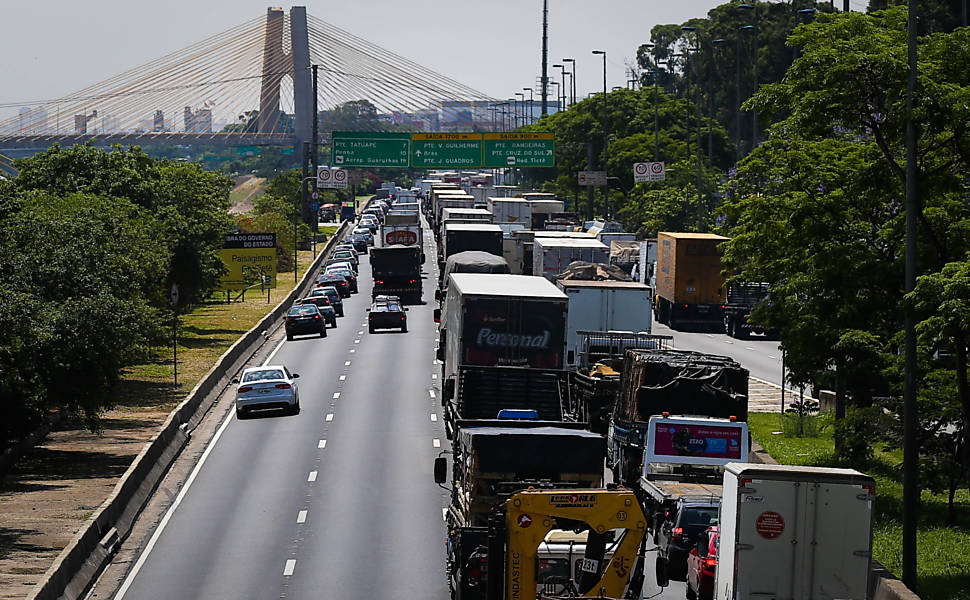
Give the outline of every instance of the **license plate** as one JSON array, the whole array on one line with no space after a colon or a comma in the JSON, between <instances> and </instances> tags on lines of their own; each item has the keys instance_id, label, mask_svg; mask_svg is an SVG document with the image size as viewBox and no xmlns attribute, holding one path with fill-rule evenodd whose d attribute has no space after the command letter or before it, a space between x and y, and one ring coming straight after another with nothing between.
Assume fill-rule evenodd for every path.
<instances>
[{"instance_id":1,"label":"license plate","mask_svg":"<svg viewBox=\"0 0 970 600\"><path fill-rule=\"evenodd\" d=\"M267 394L271 393L272 390L269 388L263 388L259 389L259 391L260 394Z\"/></svg>"}]
</instances>

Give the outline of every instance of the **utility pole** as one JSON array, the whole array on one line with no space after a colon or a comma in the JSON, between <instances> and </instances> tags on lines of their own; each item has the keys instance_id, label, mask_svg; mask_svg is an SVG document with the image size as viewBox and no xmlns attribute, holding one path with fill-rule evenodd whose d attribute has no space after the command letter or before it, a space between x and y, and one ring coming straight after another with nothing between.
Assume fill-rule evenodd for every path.
<instances>
[{"instance_id":1,"label":"utility pole","mask_svg":"<svg viewBox=\"0 0 970 600\"><path fill-rule=\"evenodd\" d=\"M548 0L543 0L542 48L541 83L541 114L544 116L548 114L548 78L547 74L548 60Z\"/></svg>"},{"instance_id":2,"label":"utility pole","mask_svg":"<svg viewBox=\"0 0 970 600\"><path fill-rule=\"evenodd\" d=\"M309 188L308 183L308 165L307 161L310 151L310 142L304 141L302 151L302 172L301 189L299 201L300 204L294 212L294 253L293 257L294 261L294 285L298 280L297 268L298 262L298 231L299 217L303 211L303 207L305 206Z\"/></svg>"},{"instance_id":3,"label":"utility pole","mask_svg":"<svg viewBox=\"0 0 970 600\"><path fill-rule=\"evenodd\" d=\"M850 4L849 0L843 0L843 12L846 13L850 12Z\"/></svg>"},{"instance_id":4,"label":"utility pole","mask_svg":"<svg viewBox=\"0 0 970 600\"><path fill-rule=\"evenodd\" d=\"M312 160L312 172L314 176L318 173L318 160L318 65L312 64L312 82L313 88L312 111L313 115L312 120L311 156ZM315 250L316 236L318 230L319 212L313 210L311 205L312 230L314 234L314 248ZM317 192L317 179L314 177L312 185L312 191Z\"/></svg>"},{"instance_id":5,"label":"utility pole","mask_svg":"<svg viewBox=\"0 0 970 600\"><path fill-rule=\"evenodd\" d=\"M917 405L917 353L914 310L907 304L904 319L905 345L904 394L903 522L902 558L903 562L903 584L916 593L917 575L917 517L920 495L918 484ZM906 241L905 250L905 289L908 294L915 289L917 262L917 213L919 206L917 191L916 132L913 111L914 97L917 80L917 0L908 0L908 55L909 69L906 102L906 139L905 222Z\"/></svg>"}]
</instances>

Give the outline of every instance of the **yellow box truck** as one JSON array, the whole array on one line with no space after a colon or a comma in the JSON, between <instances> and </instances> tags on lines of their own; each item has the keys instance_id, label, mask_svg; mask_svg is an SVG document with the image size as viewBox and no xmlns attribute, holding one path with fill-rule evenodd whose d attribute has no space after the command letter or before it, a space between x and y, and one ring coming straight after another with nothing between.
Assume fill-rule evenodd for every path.
<instances>
[{"instance_id":1,"label":"yellow box truck","mask_svg":"<svg viewBox=\"0 0 970 600\"><path fill-rule=\"evenodd\" d=\"M725 298L725 279L722 273L721 255L718 246L730 238L708 233L681 233L659 232L656 274L656 297L654 305L654 317L656 321L666 324L673 328L680 326L710 328L719 328L723 326Z\"/></svg>"}]
</instances>

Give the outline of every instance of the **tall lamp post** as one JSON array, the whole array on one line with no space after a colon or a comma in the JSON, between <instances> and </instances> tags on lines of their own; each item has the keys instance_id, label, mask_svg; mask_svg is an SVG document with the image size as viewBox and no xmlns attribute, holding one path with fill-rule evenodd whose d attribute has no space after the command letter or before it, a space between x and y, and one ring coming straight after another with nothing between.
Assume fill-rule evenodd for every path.
<instances>
[{"instance_id":1,"label":"tall lamp post","mask_svg":"<svg viewBox=\"0 0 970 600\"><path fill-rule=\"evenodd\" d=\"M576 100L576 63L575 59L571 58L563 58L561 62L567 63L571 63L572 68L571 71L571 88L570 105L575 104Z\"/></svg>"},{"instance_id":2,"label":"tall lamp post","mask_svg":"<svg viewBox=\"0 0 970 600\"><path fill-rule=\"evenodd\" d=\"M565 66L562 64L554 64L553 67L555 68L559 68L561 73L560 86L560 94L557 98L557 103L560 108L557 108L557 112L565 103L565 94L566 86L565 88L566 75ZM560 99L562 99L562 103L560 105Z\"/></svg>"},{"instance_id":3,"label":"tall lamp post","mask_svg":"<svg viewBox=\"0 0 970 600\"><path fill-rule=\"evenodd\" d=\"M528 117L527 115L526 124L533 124L533 115L534 114L533 105L534 98L533 93L533 88L528 87L524 87L523 90L529 92Z\"/></svg>"},{"instance_id":4,"label":"tall lamp post","mask_svg":"<svg viewBox=\"0 0 970 600\"><path fill-rule=\"evenodd\" d=\"M515 117L516 125L516 129L524 120L524 116L522 108L524 105L524 101L525 95L521 92L516 92L515 95L519 97L519 102L516 106L516 113Z\"/></svg>"},{"instance_id":5,"label":"tall lamp post","mask_svg":"<svg viewBox=\"0 0 970 600\"><path fill-rule=\"evenodd\" d=\"M736 127L736 162L739 162L741 151L741 128L740 124L741 120L740 80L740 64L741 40L739 35L736 51L737 61L736 88L737 92L737 100L736 104L737 108ZM753 33L755 29L751 24L738 27L739 34L748 33Z\"/></svg>"},{"instance_id":6,"label":"tall lamp post","mask_svg":"<svg viewBox=\"0 0 970 600\"><path fill-rule=\"evenodd\" d=\"M752 95L757 93L759 84L758 63L758 40L757 17L756 6L749 4L743 3L738 5L738 8L752 11L753 17L756 24L749 26L753 36L753 59L752 63L753 69L753 80ZM758 116L757 109L752 109L752 142L751 146L752 152L757 145L758 133Z\"/></svg>"},{"instance_id":7,"label":"tall lamp post","mask_svg":"<svg viewBox=\"0 0 970 600\"><path fill-rule=\"evenodd\" d=\"M696 95L695 105L696 117L696 156L697 178L696 184L697 188L697 227L699 232L704 232L703 211L704 207L702 185L701 130L701 114L700 110L701 96L701 88L697 66L694 67L694 83ZM688 55L692 51L698 56L700 52L700 38L694 27L684 25L681 30L688 34L693 33L694 47L688 47L685 51ZM690 73L688 73L688 83L687 96L689 96L690 86Z\"/></svg>"},{"instance_id":8,"label":"tall lamp post","mask_svg":"<svg viewBox=\"0 0 970 600\"><path fill-rule=\"evenodd\" d=\"M602 55L603 59L603 134L604 138L603 143L603 168L604 172L608 171L607 165L608 157L608 140L609 136L608 127L607 85L607 55L606 51L598 50L593 50L591 54L598 55ZM608 193L609 195L609 185L604 186L604 203L607 220L610 215Z\"/></svg>"}]
</instances>

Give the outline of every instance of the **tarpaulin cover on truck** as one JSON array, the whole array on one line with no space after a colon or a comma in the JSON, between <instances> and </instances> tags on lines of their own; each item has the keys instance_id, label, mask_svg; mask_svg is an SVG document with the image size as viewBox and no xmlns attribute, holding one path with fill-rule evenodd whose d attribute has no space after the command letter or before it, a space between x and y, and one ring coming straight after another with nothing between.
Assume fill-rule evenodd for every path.
<instances>
[{"instance_id":1,"label":"tarpaulin cover on truck","mask_svg":"<svg viewBox=\"0 0 970 600\"><path fill-rule=\"evenodd\" d=\"M726 418L735 415L739 421L746 421L748 398L748 370L729 357L677 350L628 350L625 355L621 388L613 416L619 423L646 422L650 416L667 412L680 415L695 415Z\"/></svg>"},{"instance_id":2,"label":"tarpaulin cover on truck","mask_svg":"<svg viewBox=\"0 0 970 600\"><path fill-rule=\"evenodd\" d=\"M460 432L460 443L465 452L471 451L477 458L479 472L493 471L522 474L551 472L572 473L601 472L605 453L605 439L600 435L586 431L553 427L542 427L525 429L510 427L463 428Z\"/></svg>"},{"instance_id":3,"label":"tarpaulin cover on truck","mask_svg":"<svg viewBox=\"0 0 970 600\"><path fill-rule=\"evenodd\" d=\"M447 281L450 273L496 273L505 274L509 273L508 263L503 258L487 252L471 250L454 254L447 258L444 271L443 281Z\"/></svg>"},{"instance_id":4,"label":"tarpaulin cover on truck","mask_svg":"<svg viewBox=\"0 0 970 600\"><path fill-rule=\"evenodd\" d=\"M614 263L635 263L639 261L640 257L640 242L636 241L610 241L610 260Z\"/></svg>"},{"instance_id":5,"label":"tarpaulin cover on truck","mask_svg":"<svg viewBox=\"0 0 970 600\"><path fill-rule=\"evenodd\" d=\"M556 277L557 280L604 281L619 281L628 282L633 281L630 275L617 266L613 265L598 263L594 263L583 261L572 261L563 272Z\"/></svg>"}]
</instances>

